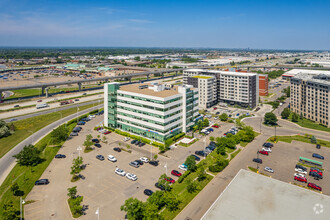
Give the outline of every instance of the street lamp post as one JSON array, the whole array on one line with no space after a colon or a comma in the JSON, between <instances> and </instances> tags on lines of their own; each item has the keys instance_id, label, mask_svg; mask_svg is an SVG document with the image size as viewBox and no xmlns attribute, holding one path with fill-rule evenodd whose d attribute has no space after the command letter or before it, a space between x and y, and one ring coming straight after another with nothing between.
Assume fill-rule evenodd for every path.
<instances>
[{"instance_id":1,"label":"street lamp post","mask_svg":"<svg viewBox=\"0 0 330 220\"><path fill-rule=\"evenodd\" d=\"M99 209L98 207L95 213L97 215L97 219L99 220L99 212L100 214Z\"/></svg>"},{"instance_id":2,"label":"street lamp post","mask_svg":"<svg viewBox=\"0 0 330 220\"><path fill-rule=\"evenodd\" d=\"M77 149L79 153L79 158L80 156L80 151L82 150L81 146L77 146L79 147Z\"/></svg>"},{"instance_id":3,"label":"street lamp post","mask_svg":"<svg viewBox=\"0 0 330 220\"><path fill-rule=\"evenodd\" d=\"M22 198L21 196L20 198L20 220L22 220L22 205L26 203L25 202Z\"/></svg>"},{"instance_id":4,"label":"street lamp post","mask_svg":"<svg viewBox=\"0 0 330 220\"><path fill-rule=\"evenodd\" d=\"M262 121L262 117L260 120L260 132L261 134L261 129Z\"/></svg>"}]
</instances>

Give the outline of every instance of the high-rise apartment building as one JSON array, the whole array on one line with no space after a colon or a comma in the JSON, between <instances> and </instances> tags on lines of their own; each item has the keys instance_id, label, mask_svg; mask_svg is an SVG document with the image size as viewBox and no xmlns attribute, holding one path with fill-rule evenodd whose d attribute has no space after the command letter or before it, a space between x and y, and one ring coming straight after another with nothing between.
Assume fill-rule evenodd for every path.
<instances>
[{"instance_id":1,"label":"high-rise apartment building","mask_svg":"<svg viewBox=\"0 0 330 220\"><path fill-rule=\"evenodd\" d=\"M290 79L290 89L291 93L290 98L290 110L306 118L329 127L330 127L330 120L329 113L330 107L329 103L330 89L330 74L319 74L319 75L304 73L299 73Z\"/></svg>"},{"instance_id":2,"label":"high-rise apartment building","mask_svg":"<svg viewBox=\"0 0 330 220\"><path fill-rule=\"evenodd\" d=\"M181 86L176 86L159 84L155 83L151 84L133 84L120 86L118 83L108 83L104 85L104 106L105 111L104 118L104 125L110 127L139 135L146 138L163 142L167 139L180 133L190 131L195 124L195 120L198 115L198 90L189 85Z\"/></svg>"},{"instance_id":3,"label":"high-rise apartment building","mask_svg":"<svg viewBox=\"0 0 330 220\"><path fill-rule=\"evenodd\" d=\"M198 69L189 69L183 71L183 80L184 84L192 85L191 80L194 76L202 75L205 76L212 76L216 78L215 85L216 89L216 93L217 101L212 103L223 102L228 103L232 105L236 104L245 107L253 108L257 106L259 102L259 79L258 74L252 73L248 73L225 71L204 70ZM202 90L206 90L210 88L199 88L200 94L203 94Z\"/></svg>"}]
</instances>

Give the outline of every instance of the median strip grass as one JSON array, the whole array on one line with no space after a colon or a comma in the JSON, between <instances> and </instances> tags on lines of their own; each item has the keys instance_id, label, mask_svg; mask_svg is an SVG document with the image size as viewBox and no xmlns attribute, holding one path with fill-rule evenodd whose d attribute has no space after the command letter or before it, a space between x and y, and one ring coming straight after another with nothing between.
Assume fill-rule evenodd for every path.
<instances>
[{"instance_id":1,"label":"median strip grass","mask_svg":"<svg viewBox=\"0 0 330 220\"><path fill-rule=\"evenodd\" d=\"M308 143L312 144L311 141L310 137L298 135L294 135L296 136L276 136L276 141L280 141L290 143L294 140L297 141ZM325 140L317 139L317 144L320 144L321 146L330 147L330 142ZM269 138L268 141L274 142L275 138L275 136L273 136Z\"/></svg>"},{"instance_id":2,"label":"median strip grass","mask_svg":"<svg viewBox=\"0 0 330 220\"><path fill-rule=\"evenodd\" d=\"M37 116L12 122L15 127L15 133L5 138L1 138L0 145L0 158L4 156L7 152L19 143L30 136L30 135L48 125L56 121L61 119L61 116L65 117L73 114L77 112L76 108L72 108ZM87 104L89 105L79 106L79 111L85 110L94 106L94 104Z\"/></svg>"}]
</instances>

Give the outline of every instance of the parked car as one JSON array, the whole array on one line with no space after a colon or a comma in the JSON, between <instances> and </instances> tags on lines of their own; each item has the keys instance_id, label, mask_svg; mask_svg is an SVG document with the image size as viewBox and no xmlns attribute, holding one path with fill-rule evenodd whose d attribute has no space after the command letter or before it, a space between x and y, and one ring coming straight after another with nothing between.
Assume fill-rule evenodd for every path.
<instances>
[{"instance_id":1,"label":"parked car","mask_svg":"<svg viewBox=\"0 0 330 220\"><path fill-rule=\"evenodd\" d=\"M200 161L200 157L197 156L193 154L192 155L190 155L194 157L196 161Z\"/></svg>"},{"instance_id":2,"label":"parked car","mask_svg":"<svg viewBox=\"0 0 330 220\"><path fill-rule=\"evenodd\" d=\"M138 140L133 140L132 139L131 144L135 144L137 141Z\"/></svg>"},{"instance_id":3,"label":"parked car","mask_svg":"<svg viewBox=\"0 0 330 220\"><path fill-rule=\"evenodd\" d=\"M66 158L66 155L62 154L58 154L54 156L56 157L54 158Z\"/></svg>"},{"instance_id":4,"label":"parked car","mask_svg":"<svg viewBox=\"0 0 330 220\"><path fill-rule=\"evenodd\" d=\"M135 161L133 161L129 163L129 165L135 167L135 168L139 168L140 165Z\"/></svg>"},{"instance_id":5,"label":"parked car","mask_svg":"<svg viewBox=\"0 0 330 220\"><path fill-rule=\"evenodd\" d=\"M76 124L79 125L85 125L87 123L83 121L80 121Z\"/></svg>"},{"instance_id":6,"label":"parked car","mask_svg":"<svg viewBox=\"0 0 330 220\"><path fill-rule=\"evenodd\" d=\"M299 177L295 176L294 179L295 180L300 182L304 182L307 183L307 179L304 177Z\"/></svg>"},{"instance_id":7,"label":"parked car","mask_svg":"<svg viewBox=\"0 0 330 220\"><path fill-rule=\"evenodd\" d=\"M262 150L258 152L261 154L266 155L268 156L270 154L266 151Z\"/></svg>"},{"instance_id":8,"label":"parked car","mask_svg":"<svg viewBox=\"0 0 330 220\"><path fill-rule=\"evenodd\" d=\"M158 166L158 162L156 161L149 161L149 165L150 164L154 166Z\"/></svg>"},{"instance_id":9,"label":"parked car","mask_svg":"<svg viewBox=\"0 0 330 220\"><path fill-rule=\"evenodd\" d=\"M311 166L310 171L314 170L320 172L322 174L323 171L320 169L316 167L312 167Z\"/></svg>"},{"instance_id":10,"label":"parked car","mask_svg":"<svg viewBox=\"0 0 330 220\"><path fill-rule=\"evenodd\" d=\"M264 170L271 173L274 173L274 170L273 169L269 167L265 167Z\"/></svg>"},{"instance_id":11,"label":"parked car","mask_svg":"<svg viewBox=\"0 0 330 220\"><path fill-rule=\"evenodd\" d=\"M121 152L121 149L118 147L113 148L114 151Z\"/></svg>"},{"instance_id":12,"label":"parked car","mask_svg":"<svg viewBox=\"0 0 330 220\"><path fill-rule=\"evenodd\" d=\"M155 184L155 188L156 187L163 191L165 190L165 185L164 187L161 183L160 185L158 182Z\"/></svg>"},{"instance_id":13,"label":"parked car","mask_svg":"<svg viewBox=\"0 0 330 220\"><path fill-rule=\"evenodd\" d=\"M187 166L184 164L182 164L177 167L182 170L187 171Z\"/></svg>"},{"instance_id":14,"label":"parked car","mask_svg":"<svg viewBox=\"0 0 330 220\"><path fill-rule=\"evenodd\" d=\"M104 160L104 156L102 155L97 155L96 158L102 161Z\"/></svg>"},{"instance_id":15,"label":"parked car","mask_svg":"<svg viewBox=\"0 0 330 220\"><path fill-rule=\"evenodd\" d=\"M92 139L91 141L95 143L99 143L99 140L97 139Z\"/></svg>"},{"instance_id":16,"label":"parked car","mask_svg":"<svg viewBox=\"0 0 330 220\"><path fill-rule=\"evenodd\" d=\"M320 143L319 145L318 143L316 146L317 149L320 149L321 147Z\"/></svg>"},{"instance_id":17,"label":"parked car","mask_svg":"<svg viewBox=\"0 0 330 220\"><path fill-rule=\"evenodd\" d=\"M102 147L101 144L97 143L95 143L94 146L100 148Z\"/></svg>"},{"instance_id":18,"label":"parked car","mask_svg":"<svg viewBox=\"0 0 330 220\"><path fill-rule=\"evenodd\" d=\"M119 168L116 168L115 171L115 173L121 176L125 176L126 175L125 171Z\"/></svg>"},{"instance_id":19,"label":"parked car","mask_svg":"<svg viewBox=\"0 0 330 220\"><path fill-rule=\"evenodd\" d=\"M110 155L107 156L109 157L107 157L109 161L116 162L117 160L114 156Z\"/></svg>"},{"instance_id":20,"label":"parked car","mask_svg":"<svg viewBox=\"0 0 330 220\"><path fill-rule=\"evenodd\" d=\"M311 176L319 179L323 179L323 175L321 175L317 172L313 171L310 171L309 174Z\"/></svg>"},{"instance_id":21,"label":"parked car","mask_svg":"<svg viewBox=\"0 0 330 220\"><path fill-rule=\"evenodd\" d=\"M85 178L86 177L81 174L78 175L79 178L84 180Z\"/></svg>"},{"instance_id":22,"label":"parked car","mask_svg":"<svg viewBox=\"0 0 330 220\"><path fill-rule=\"evenodd\" d=\"M271 147L275 146L271 143L267 142L263 144L263 147L273 148Z\"/></svg>"},{"instance_id":23,"label":"parked car","mask_svg":"<svg viewBox=\"0 0 330 220\"><path fill-rule=\"evenodd\" d=\"M111 131L107 131L109 130L106 131L102 134L106 135L111 133Z\"/></svg>"},{"instance_id":24,"label":"parked car","mask_svg":"<svg viewBox=\"0 0 330 220\"><path fill-rule=\"evenodd\" d=\"M134 145L138 145L137 146L142 142L138 141L134 143L136 144Z\"/></svg>"},{"instance_id":25,"label":"parked car","mask_svg":"<svg viewBox=\"0 0 330 220\"><path fill-rule=\"evenodd\" d=\"M145 189L144 192L145 195L150 196L153 194L153 191L149 189Z\"/></svg>"},{"instance_id":26,"label":"parked car","mask_svg":"<svg viewBox=\"0 0 330 220\"><path fill-rule=\"evenodd\" d=\"M213 128L219 128L219 126L217 125L212 125Z\"/></svg>"},{"instance_id":27,"label":"parked car","mask_svg":"<svg viewBox=\"0 0 330 220\"><path fill-rule=\"evenodd\" d=\"M307 174L307 171L304 170L299 168L295 168L295 171L299 173L301 173L305 175Z\"/></svg>"},{"instance_id":28,"label":"parked car","mask_svg":"<svg viewBox=\"0 0 330 220\"><path fill-rule=\"evenodd\" d=\"M78 136L78 133L76 132L71 132L70 136Z\"/></svg>"},{"instance_id":29,"label":"parked car","mask_svg":"<svg viewBox=\"0 0 330 220\"><path fill-rule=\"evenodd\" d=\"M253 161L254 162L262 164L262 159L258 158L254 158Z\"/></svg>"},{"instance_id":30,"label":"parked car","mask_svg":"<svg viewBox=\"0 0 330 220\"><path fill-rule=\"evenodd\" d=\"M171 174L178 177L182 176L182 175L179 171L175 170L173 170L172 169Z\"/></svg>"},{"instance_id":31,"label":"parked car","mask_svg":"<svg viewBox=\"0 0 330 220\"><path fill-rule=\"evenodd\" d=\"M312 157L319 159L324 160L324 157L318 154L314 153L313 153Z\"/></svg>"},{"instance_id":32,"label":"parked car","mask_svg":"<svg viewBox=\"0 0 330 220\"><path fill-rule=\"evenodd\" d=\"M14 105L14 109L15 108L21 107L18 105Z\"/></svg>"},{"instance_id":33,"label":"parked car","mask_svg":"<svg viewBox=\"0 0 330 220\"><path fill-rule=\"evenodd\" d=\"M167 182L174 183L175 183L175 180L169 177L165 178L164 178Z\"/></svg>"},{"instance_id":34,"label":"parked car","mask_svg":"<svg viewBox=\"0 0 330 220\"><path fill-rule=\"evenodd\" d=\"M142 157L139 159L145 163L148 163L149 162L148 158L144 157Z\"/></svg>"},{"instance_id":35,"label":"parked car","mask_svg":"<svg viewBox=\"0 0 330 220\"><path fill-rule=\"evenodd\" d=\"M270 153L272 152L271 148L267 148L263 147L262 150L267 152Z\"/></svg>"},{"instance_id":36,"label":"parked car","mask_svg":"<svg viewBox=\"0 0 330 220\"><path fill-rule=\"evenodd\" d=\"M49 184L49 180L47 179L39 179L41 180L37 180L35 183L35 185L45 185Z\"/></svg>"},{"instance_id":37,"label":"parked car","mask_svg":"<svg viewBox=\"0 0 330 220\"><path fill-rule=\"evenodd\" d=\"M137 180L137 176L136 175L131 173L127 173L126 176L126 178L131 179L129 180L136 181Z\"/></svg>"},{"instance_id":38,"label":"parked car","mask_svg":"<svg viewBox=\"0 0 330 220\"><path fill-rule=\"evenodd\" d=\"M298 165L298 164L294 167L296 168L304 170L302 171L307 171L307 168L301 165Z\"/></svg>"},{"instance_id":39,"label":"parked car","mask_svg":"<svg viewBox=\"0 0 330 220\"><path fill-rule=\"evenodd\" d=\"M212 140L209 144L209 146L213 146L216 147L216 143L213 141Z\"/></svg>"},{"instance_id":40,"label":"parked car","mask_svg":"<svg viewBox=\"0 0 330 220\"><path fill-rule=\"evenodd\" d=\"M124 140L125 143L127 141L130 140L130 137L125 137Z\"/></svg>"},{"instance_id":41,"label":"parked car","mask_svg":"<svg viewBox=\"0 0 330 220\"><path fill-rule=\"evenodd\" d=\"M207 153L203 151L195 151L195 154L201 156L206 157L207 155Z\"/></svg>"},{"instance_id":42,"label":"parked car","mask_svg":"<svg viewBox=\"0 0 330 220\"><path fill-rule=\"evenodd\" d=\"M297 177L305 177L305 175L300 173L295 173L294 176Z\"/></svg>"},{"instance_id":43,"label":"parked car","mask_svg":"<svg viewBox=\"0 0 330 220\"><path fill-rule=\"evenodd\" d=\"M138 159L138 160L133 161L136 162L140 165L143 165L144 164L143 161L142 161Z\"/></svg>"},{"instance_id":44,"label":"parked car","mask_svg":"<svg viewBox=\"0 0 330 220\"><path fill-rule=\"evenodd\" d=\"M314 189L321 191L322 191L322 188L319 186L313 183L308 183L307 186Z\"/></svg>"}]
</instances>

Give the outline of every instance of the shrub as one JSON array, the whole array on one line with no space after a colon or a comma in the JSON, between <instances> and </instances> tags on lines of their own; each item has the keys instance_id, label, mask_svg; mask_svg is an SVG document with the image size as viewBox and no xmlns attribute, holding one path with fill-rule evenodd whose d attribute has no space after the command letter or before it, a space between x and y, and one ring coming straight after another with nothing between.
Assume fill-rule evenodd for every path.
<instances>
[{"instance_id":1,"label":"shrub","mask_svg":"<svg viewBox=\"0 0 330 220\"><path fill-rule=\"evenodd\" d=\"M179 177L178 182L181 183L184 179L190 175L191 171L187 170L189 171L186 171L183 175Z\"/></svg>"}]
</instances>

